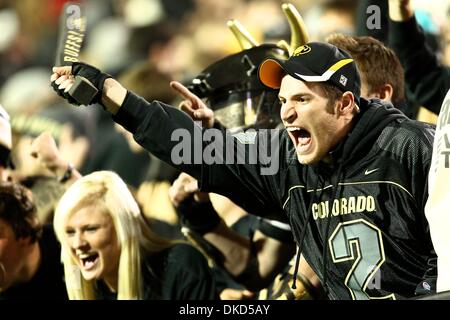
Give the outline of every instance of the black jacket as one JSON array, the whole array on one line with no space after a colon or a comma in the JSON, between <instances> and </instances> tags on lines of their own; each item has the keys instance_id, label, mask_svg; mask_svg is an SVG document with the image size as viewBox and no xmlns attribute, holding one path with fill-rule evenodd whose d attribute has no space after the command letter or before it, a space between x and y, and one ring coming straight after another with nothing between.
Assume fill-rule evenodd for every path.
<instances>
[{"instance_id":1,"label":"black jacket","mask_svg":"<svg viewBox=\"0 0 450 320\"><path fill-rule=\"evenodd\" d=\"M398 56L405 72L405 83L409 100L416 102L438 115L446 94L450 87L450 68L446 67L439 63L436 55L426 43L425 34L416 21L415 17L403 22L396 22L389 19L389 44Z\"/></svg>"},{"instance_id":2,"label":"black jacket","mask_svg":"<svg viewBox=\"0 0 450 320\"><path fill-rule=\"evenodd\" d=\"M377 100L368 102L362 99L361 111L354 128L345 141L332 154L336 165L329 167L324 165L304 166L298 163L291 141L285 131L259 131L255 138L258 145L273 145L272 162L276 161L276 155L280 155L279 168L273 175L261 175L266 167L260 161L254 164L214 164L202 165L194 151L186 158L190 163L176 164L178 168L192 175L201 182L202 190L224 194L251 212L272 212L276 215L271 217L290 221L294 236L311 266L328 288L330 299L366 299L370 297L399 298L412 296L427 267L427 261L433 250L424 210L427 194L427 180L431 157L434 129L428 125L410 120L390 105L386 105ZM173 164L173 152L179 145L180 128L195 139L188 139L193 150L205 151L208 141L196 146L194 141L202 136L202 129L181 111L156 101L149 103L130 92L114 119L133 133L137 142L163 160ZM245 154L250 158L249 152L258 152L247 143ZM304 241L300 240L302 228L307 224L307 230ZM240 143L238 139L233 139L234 147Z\"/></svg>"}]
</instances>

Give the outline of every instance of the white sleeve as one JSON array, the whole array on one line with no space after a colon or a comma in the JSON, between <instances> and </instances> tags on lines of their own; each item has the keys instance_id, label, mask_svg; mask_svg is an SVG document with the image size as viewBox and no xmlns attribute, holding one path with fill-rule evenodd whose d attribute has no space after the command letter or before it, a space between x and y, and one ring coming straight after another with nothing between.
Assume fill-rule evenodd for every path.
<instances>
[{"instance_id":1,"label":"white sleeve","mask_svg":"<svg viewBox=\"0 0 450 320\"><path fill-rule=\"evenodd\" d=\"M449 90L442 105L439 115L433 147L433 152L429 175L429 196L425 208L425 214L429 224L432 241L438 258L437 292L450 290L450 90Z\"/></svg>"}]
</instances>

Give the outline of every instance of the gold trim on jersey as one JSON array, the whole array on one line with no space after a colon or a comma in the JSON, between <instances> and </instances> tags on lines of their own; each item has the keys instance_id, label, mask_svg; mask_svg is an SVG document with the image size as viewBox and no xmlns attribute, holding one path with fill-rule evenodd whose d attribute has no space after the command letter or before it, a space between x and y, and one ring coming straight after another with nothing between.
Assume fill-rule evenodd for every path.
<instances>
[{"instance_id":1,"label":"gold trim on jersey","mask_svg":"<svg viewBox=\"0 0 450 320\"><path fill-rule=\"evenodd\" d=\"M390 184L394 185L398 187L407 193L410 197L414 199L413 195L406 188L401 185L397 183L392 181L387 181L378 180L374 181L370 181L352 182L339 182L338 185L341 186L352 185L373 184ZM290 187L288 191L288 196L283 205L282 208L285 209L285 207L289 201L291 196L291 191L297 188L307 188L303 185L297 185ZM322 188L315 189L316 192L324 190L328 188L332 187L332 185L327 185L326 187ZM307 192L312 192L315 190L313 189L308 189Z\"/></svg>"}]
</instances>

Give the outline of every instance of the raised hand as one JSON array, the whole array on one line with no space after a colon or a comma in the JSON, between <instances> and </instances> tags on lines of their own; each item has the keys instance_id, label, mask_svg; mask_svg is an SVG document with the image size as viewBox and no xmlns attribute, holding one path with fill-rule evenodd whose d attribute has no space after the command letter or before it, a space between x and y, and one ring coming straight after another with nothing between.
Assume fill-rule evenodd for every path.
<instances>
[{"instance_id":1,"label":"raised hand","mask_svg":"<svg viewBox=\"0 0 450 320\"><path fill-rule=\"evenodd\" d=\"M210 232L220 226L222 221L210 201L208 193L200 192L198 187L197 180L185 173L182 173L174 182L169 189L169 198L173 204L181 224L189 230L199 235L203 235Z\"/></svg>"},{"instance_id":2,"label":"raised hand","mask_svg":"<svg viewBox=\"0 0 450 320\"><path fill-rule=\"evenodd\" d=\"M52 77L51 75L52 86L58 94L66 99L71 103L88 105L102 102L103 87L106 79L111 78L109 74L104 73L95 67L81 62L74 62L71 67L54 67Z\"/></svg>"},{"instance_id":3,"label":"raised hand","mask_svg":"<svg viewBox=\"0 0 450 320\"><path fill-rule=\"evenodd\" d=\"M52 74L50 78L51 85L58 95L69 101L68 103L77 104L75 100L67 93L71 88L75 80L75 78L72 72L72 66L64 66L62 67L52 67Z\"/></svg>"},{"instance_id":4,"label":"raised hand","mask_svg":"<svg viewBox=\"0 0 450 320\"><path fill-rule=\"evenodd\" d=\"M62 178L67 170L70 168L74 168L69 165L70 162L66 160L58 148L55 141L51 135L51 134L47 132L43 132L36 138L32 141L30 149L30 155L39 161L43 169L45 168L58 178ZM71 169L71 176L70 180L72 181L81 177L80 173L75 169ZM81 152L80 148L76 149ZM67 131L66 135L69 133Z\"/></svg>"},{"instance_id":5,"label":"raised hand","mask_svg":"<svg viewBox=\"0 0 450 320\"><path fill-rule=\"evenodd\" d=\"M186 199L193 194L196 201L201 202L209 201L209 197L207 193L199 192L198 181L186 173L181 173L178 178L174 181L172 185L169 189L169 197L174 206L178 207L181 202Z\"/></svg>"},{"instance_id":6,"label":"raised hand","mask_svg":"<svg viewBox=\"0 0 450 320\"><path fill-rule=\"evenodd\" d=\"M410 0L389 0L389 16L391 20L399 22L405 21L410 19L414 14L414 12Z\"/></svg>"},{"instance_id":7,"label":"raised hand","mask_svg":"<svg viewBox=\"0 0 450 320\"><path fill-rule=\"evenodd\" d=\"M30 151L31 156L37 159L41 164L45 168L51 171L52 173L57 174L57 171L62 169L63 172L66 168L69 163L65 160L63 158L57 147L56 143L51 134L47 132L42 132L38 137L33 140L31 144Z\"/></svg>"},{"instance_id":8,"label":"raised hand","mask_svg":"<svg viewBox=\"0 0 450 320\"><path fill-rule=\"evenodd\" d=\"M194 120L198 121L202 121L203 127L207 128L211 128L214 123L214 112L198 97L191 92L183 85L179 82L173 80L170 84L171 88L173 89L185 99L185 100L181 102L179 106L181 110L185 112Z\"/></svg>"}]
</instances>

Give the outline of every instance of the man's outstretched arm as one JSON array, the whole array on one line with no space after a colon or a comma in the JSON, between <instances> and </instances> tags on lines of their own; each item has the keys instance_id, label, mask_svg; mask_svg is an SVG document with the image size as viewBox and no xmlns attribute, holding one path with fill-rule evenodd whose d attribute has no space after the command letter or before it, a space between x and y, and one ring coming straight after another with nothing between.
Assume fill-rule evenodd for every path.
<instances>
[{"instance_id":1,"label":"man's outstretched arm","mask_svg":"<svg viewBox=\"0 0 450 320\"><path fill-rule=\"evenodd\" d=\"M263 177L260 172L267 175L275 170L272 174L278 173L278 143L279 135L266 132L254 136L255 142L250 145L233 137L228 133L215 132L218 139L214 137L204 140L206 133L200 124L193 121L187 114L176 108L158 101L148 102L132 92L127 90L110 76L92 66L81 63L75 63L70 67L54 68L51 78L52 85L56 92L70 102L76 104L73 98L68 93L74 83L75 76L85 78L95 86L98 92L88 104L100 104L113 115L113 119L134 135L135 140L144 148L165 162L189 174L200 181L202 190L218 193L249 204L245 209L251 212L280 212L279 201L276 194L277 190L273 188L273 183L269 182L270 176ZM269 164L263 164L258 161L251 163L251 159L259 159L260 157L267 158ZM243 164L241 158L247 160ZM267 154L270 149L271 153Z\"/></svg>"}]
</instances>

